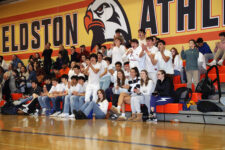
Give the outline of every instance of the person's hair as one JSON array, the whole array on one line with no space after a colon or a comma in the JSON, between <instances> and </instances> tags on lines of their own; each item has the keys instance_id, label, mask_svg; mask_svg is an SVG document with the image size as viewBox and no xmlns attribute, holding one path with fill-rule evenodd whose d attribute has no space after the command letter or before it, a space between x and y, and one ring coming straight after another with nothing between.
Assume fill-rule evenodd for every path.
<instances>
[{"instance_id":1,"label":"person's hair","mask_svg":"<svg viewBox=\"0 0 225 150\"><path fill-rule=\"evenodd\" d=\"M126 65L129 65L129 61L128 61L124 63L124 67Z\"/></svg>"},{"instance_id":2,"label":"person's hair","mask_svg":"<svg viewBox=\"0 0 225 150\"><path fill-rule=\"evenodd\" d=\"M110 65L112 63L112 59L109 57L107 57L103 60L108 61L110 62Z\"/></svg>"},{"instance_id":3,"label":"person's hair","mask_svg":"<svg viewBox=\"0 0 225 150\"><path fill-rule=\"evenodd\" d=\"M166 72L163 70L161 70L157 71L164 75L165 78L166 76Z\"/></svg>"},{"instance_id":4,"label":"person's hair","mask_svg":"<svg viewBox=\"0 0 225 150\"><path fill-rule=\"evenodd\" d=\"M162 43L164 45L166 45L166 42L164 40L160 40L157 42L157 44Z\"/></svg>"},{"instance_id":5,"label":"person's hair","mask_svg":"<svg viewBox=\"0 0 225 150\"><path fill-rule=\"evenodd\" d=\"M150 41L148 40L154 41L154 39L151 35L150 37L147 37L146 40L147 40Z\"/></svg>"},{"instance_id":6,"label":"person's hair","mask_svg":"<svg viewBox=\"0 0 225 150\"><path fill-rule=\"evenodd\" d=\"M108 48L104 45L102 45L101 48L104 47L102 48L106 49Z\"/></svg>"},{"instance_id":7,"label":"person's hair","mask_svg":"<svg viewBox=\"0 0 225 150\"><path fill-rule=\"evenodd\" d=\"M146 34L145 30L143 29L139 29L138 32L142 32L142 33Z\"/></svg>"},{"instance_id":8,"label":"person's hair","mask_svg":"<svg viewBox=\"0 0 225 150\"><path fill-rule=\"evenodd\" d=\"M121 33L121 30L120 29L116 29L115 33Z\"/></svg>"},{"instance_id":9,"label":"person's hair","mask_svg":"<svg viewBox=\"0 0 225 150\"><path fill-rule=\"evenodd\" d=\"M76 68L80 70L80 66L78 65L76 65L72 68Z\"/></svg>"},{"instance_id":10,"label":"person's hair","mask_svg":"<svg viewBox=\"0 0 225 150\"><path fill-rule=\"evenodd\" d=\"M125 80L126 78L123 70L118 70L120 71L117 71L117 84L120 88L121 87L125 84ZM118 72L120 72L122 73L122 81L119 77L118 79Z\"/></svg>"},{"instance_id":11,"label":"person's hair","mask_svg":"<svg viewBox=\"0 0 225 150\"><path fill-rule=\"evenodd\" d=\"M78 76L78 80L83 80L85 83L85 77L81 76Z\"/></svg>"},{"instance_id":12,"label":"person's hair","mask_svg":"<svg viewBox=\"0 0 225 150\"><path fill-rule=\"evenodd\" d=\"M74 80L78 80L78 76L73 75L71 78L71 80L76 79Z\"/></svg>"},{"instance_id":13,"label":"person's hair","mask_svg":"<svg viewBox=\"0 0 225 150\"><path fill-rule=\"evenodd\" d=\"M46 42L45 46L46 45L49 44L51 47L51 43L50 42Z\"/></svg>"},{"instance_id":14,"label":"person's hair","mask_svg":"<svg viewBox=\"0 0 225 150\"><path fill-rule=\"evenodd\" d=\"M135 43L139 44L139 41L137 39L133 39L132 38L131 43Z\"/></svg>"},{"instance_id":15,"label":"person's hair","mask_svg":"<svg viewBox=\"0 0 225 150\"><path fill-rule=\"evenodd\" d=\"M90 55L90 60L92 57L96 59L97 62L98 60L98 59L97 55L93 53L93 54Z\"/></svg>"},{"instance_id":16,"label":"person's hair","mask_svg":"<svg viewBox=\"0 0 225 150\"><path fill-rule=\"evenodd\" d=\"M38 59L41 59L40 54L41 53L35 53L35 55L38 54Z\"/></svg>"},{"instance_id":17,"label":"person's hair","mask_svg":"<svg viewBox=\"0 0 225 150\"><path fill-rule=\"evenodd\" d=\"M38 83L38 81L36 80L32 80L31 83L39 84Z\"/></svg>"},{"instance_id":18,"label":"person's hair","mask_svg":"<svg viewBox=\"0 0 225 150\"><path fill-rule=\"evenodd\" d=\"M103 96L103 97L102 101L99 97L97 100L97 103L104 101L106 98L104 90L100 89L96 92L99 93L97 92L101 92Z\"/></svg>"},{"instance_id":19,"label":"person's hair","mask_svg":"<svg viewBox=\"0 0 225 150\"><path fill-rule=\"evenodd\" d=\"M122 63L119 61L115 63L115 67L117 65L120 65L122 68Z\"/></svg>"},{"instance_id":20,"label":"person's hair","mask_svg":"<svg viewBox=\"0 0 225 150\"><path fill-rule=\"evenodd\" d=\"M196 42L197 43L203 43L203 37L202 39L201 37L197 39Z\"/></svg>"},{"instance_id":21,"label":"person's hair","mask_svg":"<svg viewBox=\"0 0 225 150\"><path fill-rule=\"evenodd\" d=\"M76 49L75 46L71 46L71 48Z\"/></svg>"},{"instance_id":22,"label":"person's hair","mask_svg":"<svg viewBox=\"0 0 225 150\"><path fill-rule=\"evenodd\" d=\"M123 36L119 36L114 39L115 40L119 40L122 45L124 42L123 38L121 37Z\"/></svg>"},{"instance_id":23,"label":"person's hair","mask_svg":"<svg viewBox=\"0 0 225 150\"><path fill-rule=\"evenodd\" d=\"M146 80L145 82L142 78L141 81L141 85L142 87L145 83L145 86L147 86L150 79L148 75L148 72L146 70L142 70L141 72L145 72L146 76Z\"/></svg>"},{"instance_id":24,"label":"person's hair","mask_svg":"<svg viewBox=\"0 0 225 150\"><path fill-rule=\"evenodd\" d=\"M53 79L52 77L52 81L54 81L58 82L58 79L54 77Z\"/></svg>"},{"instance_id":25,"label":"person's hair","mask_svg":"<svg viewBox=\"0 0 225 150\"><path fill-rule=\"evenodd\" d=\"M98 52L97 55L101 55L103 58L103 54L100 52Z\"/></svg>"},{"instance_id":26,"label":"person's hair","mask_svg":"<svg viewBox=\"0 0 225 150\"><path fill-rule=\"evenodd\" d=\"M51 77L49 76L45 76L44 78L44 82L46 80L50 80L51 82Z\"/></svg>"},{"instance_id":27,"label":"person's hair","mask_svg":"<svg viewBox=\"0 0 225 150\"><path fill-rule=\"evenodd\" d=\"M172 62L173 64L176 56L177 55L179 54L177 49L174 47L172 47L170 51L172 52L173 49L175 51L175 55L171 57L174 57L172 58Z\"/></svg>"},{"instance_id":28,"label":"person's hair","mask_svg":"<svg viewBox=\"0 0 225 150\"><path fill-rule=\"evenodd\" d=\"M196 45L197 47L196 42L194 39L190 39L189 42L193 41L191 42L193 42L196 48Z\"/></svg>"},{"instance_id":29,"label":"person's hair","mask_svg":"<svg viewBox=\"0 0 225 150\"><path fill-rule=\"evenodd\" d=\"M140 75L139 72L139 71L137 67L134 67L130 70L134 70L136 74L137 79Z\"/></svg>"},{"instance_id":30,"label":"person's hair","mask_svg":"<svg viewBox=\"0 0 225 150\"><path fill-rule=\"evenodd\" d=\"M68 75L67 74L63 74L61 77L61 80L63 78L67 80L68 80Z\"/></svg>"},{"instance_id":31,"label":"person's hair","mask_svg":"<svg viewBox=\"0 0 225 150\"><path fill-rule=\"evenodd\" d=\"M85 45L81 45L80 48L85 48Z\"/></svg>"},{"instance_id":32,"label":"person's hair","mask_svg":"<svg viewBox=\"0 0 225 150\"><path fill-rule=\"evenodd\" d=\"M221 36L225 37L225 32L221 32L220 31L219 36Z\"/></svg>"}]
</instances>

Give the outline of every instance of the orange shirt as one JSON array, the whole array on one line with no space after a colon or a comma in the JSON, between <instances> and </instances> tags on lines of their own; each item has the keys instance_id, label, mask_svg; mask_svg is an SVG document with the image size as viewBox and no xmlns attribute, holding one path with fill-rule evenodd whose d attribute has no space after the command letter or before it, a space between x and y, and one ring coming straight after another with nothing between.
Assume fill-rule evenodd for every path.
<instances>
[{"instance_id":1,"label":"orange shirt","mask_svg":"<svg viewBox=\"0 0 225 150\"><path fill-rule=\"evenodd\" d=\"M68 75L70 68L68 67L65 69L60 69L59 73L61 77L63 74L64 74Z\"/></svg>"}]
</instances>

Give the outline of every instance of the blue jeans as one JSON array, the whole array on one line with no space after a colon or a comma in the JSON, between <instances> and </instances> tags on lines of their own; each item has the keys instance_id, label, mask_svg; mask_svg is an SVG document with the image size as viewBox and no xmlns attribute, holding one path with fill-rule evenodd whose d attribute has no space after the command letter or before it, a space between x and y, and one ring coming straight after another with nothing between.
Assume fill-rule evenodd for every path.
<instances>
[{"instance_id":1,"label":"blue jeans","mask_svg":"<svg viewBox=\"0 0 225 150\"><path fill-rule=\"evenodd\" d=\"M100 89L103 89L104 91L109 88L111 81L111 76L105 75L107 76L103 76L100 80Z\"/></svg>"},{"instance_id":2,"label":"blue jeans","mask_svg":"<svg viewBox=\"0 0 225 150\"><path fill-rule=\"evenodd\" d=\"M59 97L54 97L50 98L48 97L45 102L47 109L51 110L49 109L51 109L50 101L52 101L53 107L52 106L53 112L60 111L60 102L64 100L64 96L57 96Z\"/></svg>"},{"instance_id":3,"label":"blue jeans","mask_svg":"<svg viewBox=\"0 0 225 150\"><path fill-rule=\"evenodd\" d=\"M96 119L104 119L105 117L105 113L99 108L98 104L94 103L96 102L91 101L90 102L86 102L80 109L86 116L90 116L88 115L92 112L96 114L95 115Z\"/></svg>"},{"instance_id":4,"label":"blue jeans","mask_svg":"<svg viewBox=\"0 0 225 150\"><path fill-rule=\"evenodd\" d=\"M159 105L164 105L169 103L173 103L174 99L170 98L172 97L167 97L155 96L151 96L150 105L152 107L154 107L154 112L156 112L156 106Z\"/></svg>"},{"instance_id":5,"label":"blue jeans","mask_svg":"<svg viewBox=\"0 0 225 150\"><path fill-rule=\"evenodd\" d=\"M70 105L71 111L76 110L77 112L82 105L83 105L85 97L83 96L78 96L72 95L70 98Z\"/></svg>"},{"instance_id":6,"label":"blue jeans","mask_svg":"<svg viewBox=\"0 0 225 150\"><path fill-rule=\"evenodd\" d=\"M25 103L33 99L33 97L31 95L30 97L23 99L18 100L22 103L21 104Z\"/></svg>"},{"instance_id":7,"label":"blue jeans","mask_svg":"<svg viewBox=\"0 0 225 150\"><path fill-rule=\"evenodd\" d=\"M42 109L44 108L48 108L46 106L46 103L45 102L48 97L46 96L39 96L38 99L40 105Z\"/></svg>"},{"instance_id":8,"label":"blue jeans","mask_svg":"<svg viewBox=\"0 0 225 150\"><path fill-rule=\"evenodd\" d=\"M70 106L71 102L70 104L70 98L73 96L69 95L66 95L65 98L64 102L63 113L69 113L70 111ZM72 110L71 108L71 112L72 114Z\"/></svg>"}]
</instances>

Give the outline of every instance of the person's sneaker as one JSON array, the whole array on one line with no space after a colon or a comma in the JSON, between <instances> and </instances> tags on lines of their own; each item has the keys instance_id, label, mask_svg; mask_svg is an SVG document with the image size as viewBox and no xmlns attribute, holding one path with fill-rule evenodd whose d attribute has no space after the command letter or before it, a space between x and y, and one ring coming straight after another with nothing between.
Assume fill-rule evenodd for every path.
<instances>
[{"instance_id":1,"label":"person's sneaker","mask_svg":"<svg viewBox=\"0 0 225 150\"><path fill-rule=\"evenodd\" d=\"M66 118L70 116L69 115L68 113L61 113L61 114L56 117Z\"/></svg>"},{"instance_id":2,"label":"person's sneaker","mask_svg":"<svg viewBox=\"0 0 225 150\"><path fill-rule=\"evenodd\" d=\"M149 115L149 120L148 118L147 122L157 122L156 113L155 113L151 111Z\"/></svg>"},{"instance_id":3,"label":"person's sneaker","mask_svg":"<svg viewBox=\"0 0 225 150\"><path fill-rule=\"evenodd\" d=\"M56 117L62 113L59 111L56 112L49 116L52 117Z\"/></svg>"},{"instance_id":4,"label":"person's sneaker","mask_svg":"<svg viewBox=\"0 0 225 150\"><path fill-rule=\"evenodd\" d=\"M221 66L223 65L223 61L224 60L220 59L217 64Z\"/></svg>"},{"instance_id":5,"label":"person's sneaker","mask_svg":"<svg viewBox=\"0 0 225 150\"><path fill-rule=\"evenodd\" d=\"M124 116L119 116L117 119L117 121L126 121L128 119Z\"/></svg>"},{"instance_id":6,"label":"person's sneaker","mask_svg":"<svg viewBox=\"0 0 225 150\"><path fill-rule=\"evenodd\" d=\"M113 106L112 107L110 110L111 112L116 114L118 117L120 115L120 111L117 107Z\"/></svg>"},{"instance_id":7,"label":"person's sneaker","mask_svg":"<svg viewBox=\"0 0 225 150\"><path fill-rule=\"evenodd\" d=\"M212 66L216 65L216 60L214 60L210 63L207 63L208 66Z\"/></svg>"},{"instance_id":8,"label":"person's sneaker","mask_svg":"<svg viewBox=\"0 0 225 150\"><path fill-rule=\"evenodd\" d=\"M18 109L20 110L27 114L28 112L28 108L26 107L22 107Z\"/></svg>"},{"instance_id":9,"label":"person's sneaker","mask_svg":"<svg viewBox=\"0 0 225 150\"><path fill-rule=\"evenodd\" d=\"M41 115L45 115L46 113L46 108L43 108L42 111Z\"/></svg>"},{"instance_id":10,"label":"person's sneaker","mask_svg":"<svg viewBox=\"0 0 225 150\"><path fill-rule=\"evenodd\" d=\"M67 117L71 118L75 118L75 116L76 115L72 114Z\"/></svg>"},{"instance_id":11,"label":"person's sneaker","mask_svg":"<svg viewBox=\"0 0 225 150\"><path fill-rule=\"evenodd\" d=\"M21 102L19 101L15 101L12 103L16 106L21 104Z\"/></svg>"}]
</instances>

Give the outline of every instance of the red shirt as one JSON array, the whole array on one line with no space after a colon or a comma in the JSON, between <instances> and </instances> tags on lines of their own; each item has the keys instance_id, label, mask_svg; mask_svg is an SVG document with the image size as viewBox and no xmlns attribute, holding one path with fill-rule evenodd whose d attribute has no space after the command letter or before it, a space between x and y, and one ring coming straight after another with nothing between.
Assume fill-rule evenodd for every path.
<instances>
[{"instance_id":1,"label":"red shirt","mask_svg":"<svg viewBox=\"0 0 225 150\"><path fill-rule=\"evenodd\" d=\"M64 69L61 69L59 72L60 76L62 76L64 74L68 75L70 68L68 67Z\"/></svg>"}]
</instances>

